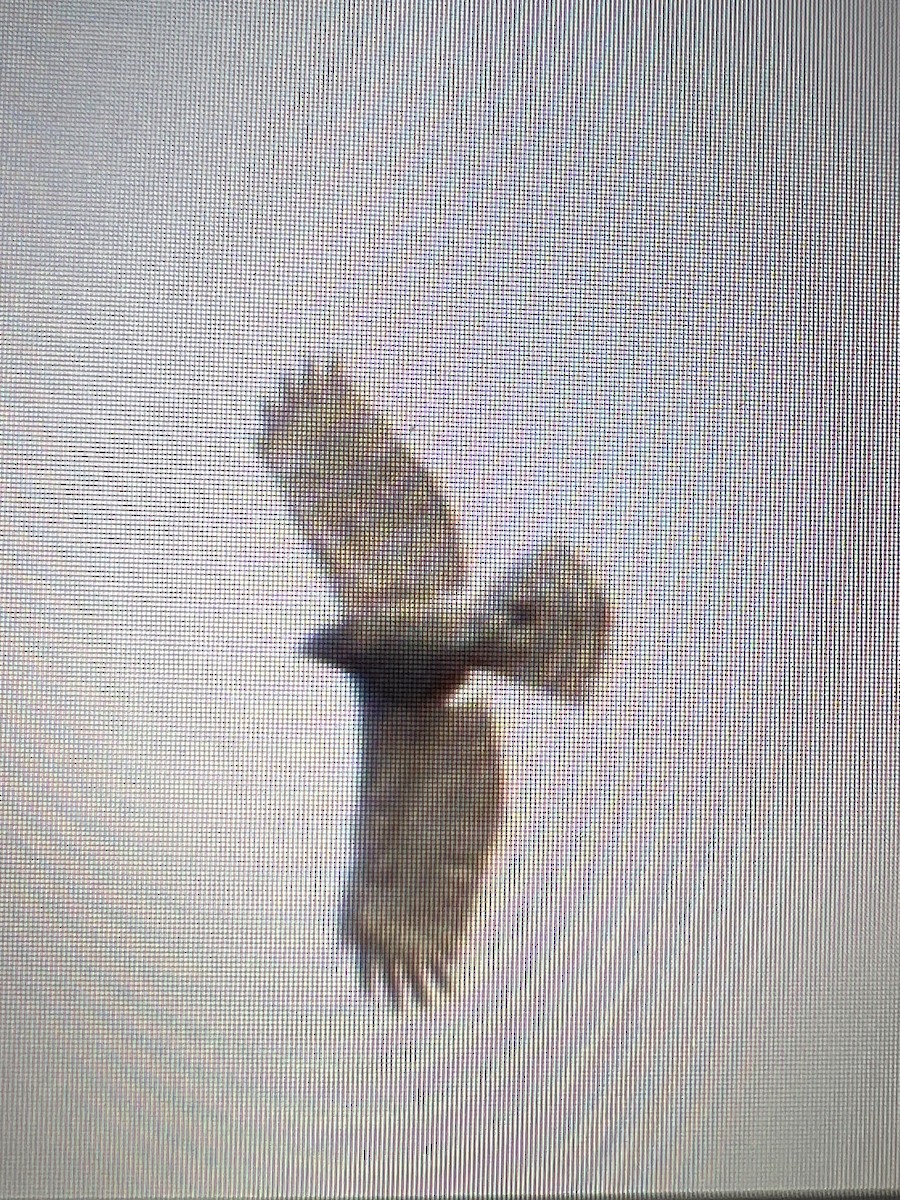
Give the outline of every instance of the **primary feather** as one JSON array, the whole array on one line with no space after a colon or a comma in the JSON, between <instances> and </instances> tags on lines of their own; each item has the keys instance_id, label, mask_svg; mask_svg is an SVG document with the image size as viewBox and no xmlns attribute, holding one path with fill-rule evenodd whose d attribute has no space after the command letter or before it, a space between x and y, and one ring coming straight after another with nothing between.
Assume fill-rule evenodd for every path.
<instances>
[{"instance_id":1,"label":"primary feather","mask_svg":"<svg viewBox=\"0 0 900 1200\"><path fill-rule=\"evenodd\" d=\"M344 934L357 951L362 977L367 984L379 974L395 996L408 984L420 999L425 998L430 979L448 987L502 817L503 783L492 706L482 701L459 706L435 705L421 708L372 702L365 706L364 804L357 834L357 857L344 920Z\"/></svg>"},{"instance_id":2,"label":"primary feather","mask_svg":"<svg viewBox=\"0 0 900 1200\"><path fill-rule=\"evenodd\" d=\"M365 403L337 362L324 372L311 364L303 375L282 380L280 402L266 417L259 446L264 460L280 481L294 516L349 609L362 609L378 604L400 603L462 586L467 570L456 520L435 479L394 434L384 417Z\"/></svg>"}]
</instances>

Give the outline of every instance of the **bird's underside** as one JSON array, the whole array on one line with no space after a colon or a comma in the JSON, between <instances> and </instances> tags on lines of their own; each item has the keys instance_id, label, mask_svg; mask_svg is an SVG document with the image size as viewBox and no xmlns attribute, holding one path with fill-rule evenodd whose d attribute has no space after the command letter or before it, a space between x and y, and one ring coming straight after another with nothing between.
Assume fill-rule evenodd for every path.
<instances>
[{"instance_id":1,"label":"bird's underside","mask_svg":"<svg viewBox=\"0 0 900 1200\"><path fill-rule=\"evenodd\" d=\"M502 818L503 782L492 707L486 700L455 706L440 703L420 708L370 700L363 703L364 741L363 788L365 796L357 832L357 858L343 920L343 935L356 951L362 982L368 987L380 976L395 1000L408 988L419 1001L426 1001L432 983L448 988Z\"/></svg>"},{"instance_id":2,"label":"bird's underside","mask_svg":"<svg viewBox=\"0 0 900 1200\"><path fill-rule=\"evenodd\" d=\"M259 450L283 486L293 515L338 590L358 635L348 642L327 630L307 647L312 654L354 674L362 686L363 756L354 866L342 920L342 934L355 951L366 986L380 977L395 999L408 989L421 1000L427 998L430 981L448 984L502 814L503 797L500 760L490 707L479 703L448 706L445 702L469 670L460 662L426 663L419 680L401 654L383 651L397 612L424 611L433 596L455 592L465 584L466 566L456 519L435 480L393 433L385 419L364 402L337 364L324 373L311 366L303 377L284 380L279 404L266 417ZM368 630L380 615L379 633Z\"/></svg>"},{"instance_id":3,"label":"bird's underside","mask_svg":"<svg viewBox=\"0 0 900 1200\"><path fill-rule=\"evenodd\" d=\"M567 547L547 546L532 556L477 608L459 604L468 576L457 520L436 481L394 434L384 417L366 405L337 363L324 373L311 366L303 376L284 380L278 405L265 416L260 453L282 485L292 513L343 600L346 619L311 639L307 652L354 675L359 685L364 738L354 866L342 920L343 935L355 951L365 985L380 978L395 999L408 990L424 1001L433 982L449 986L502 819L504 796L501 756L491 706L486 700L452 701L452 695L471 670L491 669L575 700L584 696L605 661L611 610L591 567Z\"/></svg>"}]
</instances>

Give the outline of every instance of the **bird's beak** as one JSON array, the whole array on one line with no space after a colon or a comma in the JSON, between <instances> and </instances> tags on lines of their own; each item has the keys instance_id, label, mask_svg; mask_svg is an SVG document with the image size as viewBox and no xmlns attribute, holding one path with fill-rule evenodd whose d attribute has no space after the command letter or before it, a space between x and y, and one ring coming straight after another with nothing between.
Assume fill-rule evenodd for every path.
<instances>
[{"instance_id":1,"label":"bird's beak","mask_svg":"<svg viewBox=\"0 0 900 1200\"><path fill-rule=\"evenodd\" d=\"M333 664L340 661L342 642L339 626L330 626L316 631L303 641L298 648L301 655L315 660Z\"/></svg>"}]
</instances>

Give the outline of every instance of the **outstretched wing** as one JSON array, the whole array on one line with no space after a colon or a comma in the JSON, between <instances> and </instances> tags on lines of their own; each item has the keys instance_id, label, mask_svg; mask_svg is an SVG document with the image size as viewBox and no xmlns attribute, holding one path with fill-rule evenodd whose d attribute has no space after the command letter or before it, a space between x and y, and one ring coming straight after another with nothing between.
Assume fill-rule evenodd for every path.
<instances>
[{"instance_id":1,"label":"outstretched wing","mask_svg":"<svg viewBox=\"0 0 900 1200\"><path fill-rule=\"evenodd\" d=\"M503 814L503 778L492 710L486 701L475 701L464 705L419 707L370 704L365 707L365 762L355 868L345 910L343 934L357 953L363 982L368 987L380 976L396 1000L407 985L422 1002L427 999L427 985L433 978L446 990L492 850Z\"/></svg>"},{"instance_id":2,"label":"outstretched wing","mask_svg":"<svg viewBox=\"0 0 900 1200\"><path fill-rule=\"evenodd\" d=\"M466 568L457 522L436 481L394 434L385 418L365 404L337 361L324 373L311 364L302 377L288 377L282 381L280 401L266 416L259 450L285 489L293 514L344 599L352 609L419 599L437 591L457 589L464 581Z\"/></svg>"}]
</instances>

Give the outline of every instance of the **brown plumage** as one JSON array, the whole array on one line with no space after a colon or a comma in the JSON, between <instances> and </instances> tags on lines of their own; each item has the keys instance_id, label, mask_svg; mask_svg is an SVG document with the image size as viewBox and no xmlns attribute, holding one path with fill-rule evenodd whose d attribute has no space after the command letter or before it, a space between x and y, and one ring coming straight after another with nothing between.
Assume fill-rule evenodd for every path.
<instances>
[{"instance_id":1,"label":"brown plumage","mask_svg":"<svg viewBox=\"0 0 900 1200\"><path fill-rule=\"evenodd\" d=\"M354 870L345 905L342 933L356 953L365 985L380 978L396 998L408 987L423 1001L432 980L448 988L502 818L504 797L502 761L490 703L480 698L461 703L452 696L472 670L496 670L572 700L584 697L605 663L611 610L595 569L568 547L552 543L531 556L492 591L479 597L466 594L467 572L457 521L436 481L394 434L383 416L365 404L337 362L324 372L311 365L302 377L284 379L279 404L266 416L259 449L284 489L293 514L338 591L345 608L344 620L310 639L308 654L352 674L361 689L364 748Z\"/></svg>"}]
</instances>

